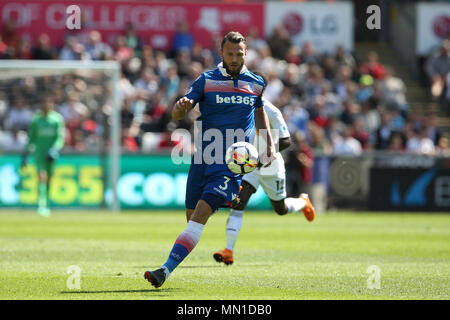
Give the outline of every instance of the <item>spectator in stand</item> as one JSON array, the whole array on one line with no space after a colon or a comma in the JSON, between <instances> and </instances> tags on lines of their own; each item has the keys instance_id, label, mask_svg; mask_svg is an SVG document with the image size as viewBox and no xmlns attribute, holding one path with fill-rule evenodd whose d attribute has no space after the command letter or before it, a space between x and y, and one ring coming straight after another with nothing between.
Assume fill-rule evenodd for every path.
<instances>
[{"instance_id":1,"label":"spectator in stand","mask_svg":"<svg viewBox=\"0 0 450 320\"><path fill-rule=\"evenodd\" d=\"M140 98L148 100L159 90L160 84L160 79L154 72L153 68L146 67L148 68L143 69L140 77L133 85L136 90L136 92L140 97Z\"/></svg>"},{"instance_id":2,"label":"spectator in stand","mask_svg":"<svg viewBox=\"0 0 450 320\"><path fill-rule=\"evenodd\" d=\"M422 154L433 155L435 150L434 144L432 140L427 136L427 131L425 127L416 127L413 136L408 140L406 146L408 151L414 153L418 154Z\"/></svg>"},{"instance_id":3,"label":"spectator in stand","mask_svg":"<svg viewBox=\"0 0 450 320\"><path fill-rule=\"evenodd\" d=\"M353 122L351 129L351 136L357 140L358 140L363 150L371 149L370 140L370 134L365 129L363 120L361 116L358 116Z\"/></svg>"},{"instance_id":4,"label":"spectator in stand","mask_svg":"<svg viewBox=\"0 0 450 320\"><path fill-rule=\"evenodd\" d=\"M134 118L134 114L131 109L131 99L125 99L122 104L121 115L121 127L124 128L129 129L131 126L133 122Z\"/></svg>"},{"instance_id":5,"label":"spectator in stand","mask_svg":"<svg viewBox=\"0 0 450 320\"><path fill-rule=\"evenodd\" d=\"M288 51L292 44L289 33L283 26L279 25L274 28L270 37L267 42L273 57L276 59L284 59Z\"/></svg>"},{"instance_id":6,"label":"spectator in stand","mask_svg":"<svg viewBox=\"0 0 450 320\"><path fill-rule=\"evenodd\" d=\"M32 58L38 60L46 60L55 59L57 58L57 54L55 49L51 46L50 39L49 35L44 33L39 36L37 45L32 50Z\"/></svg>"},{"instance_id":7,"label":"spectator in stand","mask_svg":"<svg viewBox=\"0 0 450 320\"><path fill-rule=\"evenodd\" d=\"M302 63L318 65L320 62L320 55L316 50L313 45L309 42L305 42L303 45L300 56L301 62Z\"/></svg>"},{"instance_id":8,"label":"spectator in stand","mask_svg":"<svg viewBox=\"0 0 450 320\"><path fill-rule=\"evenodd\" d=\"M129 22L126 28L125 34L126 42L127 47L131 48L136 56L140 57L141 56L141 52L143 47L142 40L139 36L134 27L133 23Z\"/></svg>"},{"instance_id":9,"label":"spectator in stand","mask_svg":"<svg viewBox=\"0 0 450 320\"><path fill-rule=\"evenodd\" d=\"M20 40L20 36L18 32L17 33L16 21L12 19L9 19L3 26L1 34L2 41L3 41L7 48L11 48L13 53L15 53L18 47Z\"/></svg>"},{"instance_id":10,"label":"spectator in stand","mask_svg":"<svg viewBox=\"0 0 450 320\"><path fill-rule=\"evenodd\" d=\"M362 147L360 142L356 139L352 137L352 128L345 126L343 132L342 137L337 137L333 142L333 150L334 154L339 155L349 155L356 156L361 155L362 151Z\"/></svg>"},{"instance_id":11,"label":"spectator in stand","mask_svg":"<svg viewBox=\"0 0 450 320\"><path fill-rule=\"evenodd\" d=\"M84 47L81 43L80 44L75 36L67 36L65 40L65 44L61 50L59 56L60 60L83 60L90 57L85 54Z\"/></svg>"},{"instance_id":12,"label":"spectator in stand","mask_svg":"<svg viewBox=\"0 0 450 320\"><path fill-rule=\"evenodd\" d=\"M312 103L317 96L321 93L323 83L325 82L323 74L323 71L318 64L310 64L309 63L305 81L302 81L301 86L302 84L302 90L305 94L305 96L307 103Z\"/></svg>"},{"instance_id":13,"label":"spectator in stand","mask_svg":"<svg viewBox=\"0 0 450 320\"><path fill-rule=\"evenodd\" d=\"M445 79L446 83L445 91L444 91L441 102L441 109L448 115L450 115L450 72L447 74Z\"/></svg>"},{"instance_id":14,"label":"spectator in stand","mask_svg":"<svg viewBox=\"0 0 450 320\"><path fill-rule=\"evenodd\" d=\"M283 76L281 80L283 84L283 90L288 89L290 93L295 95L298 96L302 96L303 94L299 85L300 79L300 71L298 66L294 64L290 63L290 65L289 63L284 71Z\"/></svg>"},{"instance_id":15,"label":"spectator in stand","mask_svg":"<svg viewBox=\"0 0 450 320\"><path fill-rule=\"evenodd\" d=\"M319 126L323 128L326 127L329 118L332 114L326 109L325 104L325 98L321 95L317 95L312 104L308 107L309 116L312 121Z\"/></svg>"},{"instance_id":16,"label":"spectator in stand","mask_svg":"<svg viewBox=\"0 0 450 320\"><path fill-rule=\"evenodd\" d=\"M309 119L309 115L305 108L303 108L301 102L297 99L292 99L289 104L284 107L282 111L288 126L289 132L294 133L298 131L307 132L307 126Z\"/></svg>"},{"instance_id":17,"label":"spectator in stand","mask_svg":"<svg viewBox=\"0 0 450 320\"><path fill-rule=\"evenodd\" d=\"M296 65L300 65L301 63L300 53L300 49L299 47L295 45L291 45L288 49L287 51L284 59L287 63Z\"/></svg>"},{"instance_id":18,"label":"spectator in stand","mask_svg":"<svg viewBox=\"0 0 450 320\"><path fill-rule=\"evenodd\" d=\"M367 74L371 75L374 79L379 80L383 79L385 75L385 69L384 65L379 62L379 58L377 53L373 51L370 51L367 56L367 61L361 65L360 72L363 74Z\"/></svg>"},{"instance_id":19,"label":"spectator in stand","mask_svg":"<svg viewBox=\"0 0 450 320\"><path fill-rule=\"evenodd\" d=\"M394 132L391 137L391 140L388 147L387 146L387 151L389 152L404 153L406 150L405 143L406 139L405 135L400 132Z\"/></svg>"},{"instance_id":20,"label":"spectator in stand","mask_svg":"<svg viewBox=\"0 0 450 320\"><path fill-rule=\"evenodd\" d=\"M114 57L114 53L111 47L106 43L102 41L102 36L100 32L96 30L92 30L94 31L89 32L89 40L86 46L86 51L91 61L92 60L110 60Z\"/></svg>"},{"instance_id":21,"label":"spectator in stand","mask_svg":"<svg viewBox=\"0 0 450 320\"><path fill-rule=\"evenodd\" d=\"M338 116L342 111L343 110L342 101L338 95L331 91L331 84L328 82L324 82L321 87L321 91L320 95L324 98L325 107L324 105L326 111L327 117L334 116Z\"/></svg>"},{"instance_id":22,"label":"spectator in stand","mask_svg":"<svg viewBox=\"0 0 450 320\"><path fill-rule=\"evenodd\" d=\"M351 70L355 68L356 64L354 57L344 49L344 47L339 45L336 48L335 54L334 59L335 57L336 64L339 68L343 66L345 66L351 69Z\"/></svg>"},{"instance_id":23,"label":"spectator in stand","mask_svg":"<svg viewBox=\"0 0 450 320\"><path fill-rule=\"evenodd\" d=\"M66 102L59 106L58 112L62 115L66 123L66 128L70 138L69 140L72 147L77 145L78 138L80 138L80 134L76 132L80 129L80 128L83 121L90 115L88 107L79 101L79 95L76 91L72 91L68 93L67 102Z\"/></svg>"},{"instance_id":24,"label":"spectator in stand","mask_svg":"<svg viewBox=\"0 0 450 320\"><path fill-rule=\"evenodd\" d=\"M438 53L433 53L427 60L425 64L425 72L428 78L430 85L430 91L433 98L437 99L442 95L445 84L446 77L450 70L450 40L445 40L441 45Z\"/></svg>"},{"instance_id":25,"label":"spectator in stand","mask_svg":"<svg viewBox=\"0 0 450 320\"><path fill-rule=\"evenodd\" d=\"M0 37L0 58L2 59L7 58L7 51L8 47L4 41L3 40L1 34Z\"/></svg>"},{"instance_id":26,"label":"spectator in stand","mask_svg":"<svg viewBox=\"0 0 450 320\"><path fill-rule=\"evenodd\" d=\"M176 96L177 96L180 84L180 79L178 75L178 70L176 64L172 64L168 69L166 74L164 78L163 76L162 82L165 89L165 97L166 101L175 101ZM170 106L173 103L169 103Z\"/></svg>"},{"instance_id":27,"label":"spectator in stand","mask_svg":"<svg viewBox=\"0 0 450 320\"><path fill-rule=\"evenodd\" d=\"M27 105L25 99L20 94L13 99L12 107L6 115L5 122L5 127L10 129L14 128L18 131L20 130L27 131L33 115L33 113L29 105Z\"/></svg>"},{"instance_id":28,"label":"spectator in stand","mask_svg":"<svg viewBox=\"0 0 450 320\"><path fill-rule=\"evenodd\" d=\"M325 55L325 56L322 61L321 66L324 72L324 77L329 81L333 81L336 75L336 64L334 58L328 55Z\"/></svg>"},{"instance_id":29,"label":"spectator in stand","mask_svg":"<svg viewBox=\"0 0 450 320\"><path fill-rule=\"evenodd\" d=\"M402 79L395 77L394 70L390 67L386 67L386 71L384 79L380 83L380 90L382 94L381 98L383 103L388 107L395 108L401 110L402 114L406 114L408 107L405 94L406 92L406 86Z\"/></svg>"},{"instance_id":30,"label":"spectator in stand","mask_svg":"<svg viewBox=\"0 0 450 320\"><path fill-rule=\"evenodd\" d=\"M266 40L264 38L260 37L260 30L255 26L250 26L247 34L246 39L247 48L258 50L260 47L268 45ZM247 57L246 59L246 64L247 62Z\"/></svg>"},{"instance_id":31,"label":"spectator in stand","mask_svg":"<svg viewBox=\"0 0 450 320\"><path fill-rule=\"evenodd\" d=\"M392 116L391 114L386 112L382 112L381 115L381 123L379 128L375 131L374 136L374 145L375 149L380 150L386 150L389 145L392 137L393 131L391 125Z\"/></svg>"},{"instance_id":32,"label":"spectator in stand","mask_svg":"<svg viewBox=\"0 0 450 320\"><path fill-rule=\"evenodd\" d=\"M122 63L126 63L130 61L134 56L134 50L128 46L127 39L125 35L119 35L116 37L115 50L114 59Z\"/></svg>"},{"instance_id":33,"label":"spectator in stand","mask_svg":"<svg viewBox=\"0 0 450 320\"><path fill-rule=\"evenodd\" d=\"M374 80L372 76L367 74L361 76L360 81L360 85L359 89L356 94L355 98L359 103L363 103L373 97L374 92L373 83L374 85Z\"/></svg>"},{"instance_id":34,"label":"spectator in stand","mask_svg":"<svg viewBox=\"0 0 450 320\"><path fill-rule=\"evenodd\" d=\"M159 142L158 147L158 149L162 150L166 150L170 148L170 149L176 146L181 145L182 141L181 137L177 138L179 139L172 140L172 134L176 128L177 128L176 123L171 121L167 124Z\"/></svg>"},{"instance_id":35,"label":"spectator in stand","mask_svg":"<svg viewBox=\"0 0 450 320\"><path fill-rule=\"evenodd\" d=\"M189 53L191 53L194 45L194 37L190 31L189 30L189 23L185 20L177 22L177 29L174 36L172 43L172 52L173 56L176 56L180 50L185 50Z\"/></svg>"},{"instance_id":36,"label":"spectator in stand","mask_svg":"<svg viewBox=\"0 0 450 320\"><path fill-rule=\"evenodd\" d=\"M13 126L10 131L0 132L0 151L9 152L22 152L27 144L28 139L25 131L21 130L17 127Z\"/></svg>"},{"instance_id":37,"label":"spectator in stand","mask_svg":"<svg viewBox=\"0 0 450 320\"><path fill-rule=\"evenodd\" d=\"M344 101L348 99L350 95L348 91L349 83L351 83L352 72L351 68L345 65L341 66L337 69L337 74L333 82L333 91L337 93L341 100Z\"/></svg>"},{"instance_id":38,"label":"spectator in stand","mask_svg":"<svg viewBox=\"0 0 450 320\"><path fill-rule=\"evenodd\" d=\"M178 73L179 77L183 78L189 75L190 69L191 58L190 57L190 53L187 49L183 48L185 49L179 49L179 50L176 55L175 59L176 65L177 63Z\"/></svg>"},{"instance_id":39,"label":"spectator in stand","mask_svg":"<svg viewBox=\"0 0 450 320\"><path fill-rule=\"evenodd\" d=\"M8 110L9 110L10 107L9 102L5 93L6 92L0 91L0 131L3 126L4 120Z\"/></svg>"},{"instance_id":40,"label":"spectator in stand","mask_svg":"<svg viewBox=\"0 0 450 320\"><path fill-rule=\"evenodd\" d=\"M369 101L367 101L361 105L361 118L363 122L364 126L364 127L369 133L373 132L377 131L376 130L380 125L380 114L378 110L378 108L374 107L374 109L371 105ZM379 106L380 109L384 109L384 105L383 107Z\"/></svg>"},{"instance_id":41,"label":"spectator in stand","mask_svg":"<svg viewBox=\"0 0 450 320\"><path fill-rule=\"evenodd\" d=\"M437 122L438 116L434 113L430 113L425 119L425 127L427 132L427 136L432 140L435 146L437 146L442 136L442 131L437 126Z\"/></svg>"},{"instance_id":42,"label":"spectator in stand","mask_svg":"<svg viewBox=\"0 0 450 320\"><path fill-rule=\"evenodd\" d=\"M310 143L310 145L313 149L318 150L322 152L326 155L330 155L332 152L332 147L329 141L326 139L325 132L324 128L321 127L317 125L313 122L309 122L308 125L308 140Z\"/></svg>"},{"instance_id":43,"label":"spectator in stand","mask_svg":"<svg viewBox=\"0 0 450 320\"><path fill-rule=\"evenodd\" d=\"M287 170L290 174L287 175L286 180L288 196L298 195L300 193L310 193L310 191L312 180L312 170L314 163L314 157L313 152L307 141L305 132L298 131L293 135L294 148L290 150L286 157L285 164Z\"/></svg>"},{"instance_id":44,"label":"spectator in stand","mask_svg":"<svg viewBox=\"0 0 450 320\"><path fill-rule=\"evenodd\" d=\"M349 100L345 100L343 103L343 110L338 117L339 117L339 121L346 125L352 125L352 124L357 113L357 104L353 101Z\"/></svg>"},{"instance_id":45,"label":"spectator in stand","mask_svg":"<svg viewBox=\"0 0 450 320\"><path fill-rule=\"evenodd\" d=\"M258 48L259 62L255 62L256 69L261 70L268 70L275 69L276 67L276 60L273 58L270 47L267 45Z\"/></svg>"},{"instance_id":46,"label":"spectator in stand","mask_svg":"<svg viewBox=\"0 0 450 320\"><path fill-rule=\"evenodd\" d=\"M279 77L278 77L276 69L271 69L267 74L267 80L266 87L264 91L265 98L270 101L276 101L281 93L281 92L283 88L283 84Z\"/></svg>"},{"instance_id":47,"label":"spectator in stand","mask_svg":"<svg viewBox=\"0 0 450 320\"><path fill-rule=\"evenodd\" d=\"M32 50L31 45L28 39L22 37L19 42L19 46L18 46L16 54L14 56L15 59L31 59L32 57Z\"/></svg>"},{"instance_id":48,"label":"spectator in stand","mask_svg":"<svg viewBox=\"0 0 450 320\"><path fill-rule=\"evenodd\" d=\"M439 140L437 147L436 145L435 153L436 155L441 156L450 157L450 148L449 139L446 137L441 137Z\"/></svg>"}]
</instances>

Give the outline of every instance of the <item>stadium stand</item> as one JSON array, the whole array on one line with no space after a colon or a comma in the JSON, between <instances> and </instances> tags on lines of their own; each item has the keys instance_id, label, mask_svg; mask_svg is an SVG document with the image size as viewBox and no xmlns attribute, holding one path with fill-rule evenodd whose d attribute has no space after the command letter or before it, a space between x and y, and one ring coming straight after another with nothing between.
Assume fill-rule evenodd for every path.
<instances>
[{"instance_id":1,"label":"stadium stand","mask_svg":"<svg viewBox=\"0 0 450 320\"><path fill-rule=\"evenodd\" d=\"M269 79L265 96L281 109L293 135L298 131L302 131L313 148L329 147L325 150L340 150L345 137L351 136L356 149L371 150L384 150L399 142L395 148L408 151L411 139L420 141L427 137L433 141L432 146L424 147L427 153L449 153L444 140L449 138L441 133L444 118L438 116L434 121L426 121L428 115L440 111L422 104L427 89L418 86L410 77L391 49L386 44L356 44L356 55L338 48L331 54L317 52L311 43L305 42L301 48L291 43L284 28L280 26L274 30L273 36L264 39L248 34L248 68L265 71ZM218 60L216 51L191 44L188 28L180 22L183 34L171 52L156 51L139 38L139 34L129 27L111 44L104 42L100 33L94 30L88 34L72 35L68 36L62 48L50 47L47 34L39 35L37 46L33 46L14 31L14 25L6 22L0 36L0 59L26 59L107 60L114 59L121 62L120 94L122 106L123 145L126 151L135 152L139 151L152 152L168 149L160 141L171 122L170 112L174 101L186 92L191 82L203 71L213 67ZM88 139L89 136L102 134L102 121L107 115L102 107L90 104L89 96L104 92L91 92L95 86L91 86L85 78L67 76L61 83L51 78L24 83L25 91L11 90L0 92L0 124L2 149L6 150L13 139L21 136L20 131L26 130L31 115L36 109L36 100L45 84L54 86L54 93L58 111L62 113L67 123L68 135L66 146L82 150L96 146L95 139ZM192 130L193 116L177 125ZM441 106L448 102L448 92L442 92ZM441 64L449 64L448 51L441 59ZM434 55L430 54L429 69L439 64L433 64ZM80 140L94 141L87 144ZM393 137L401 137L395 143Z\"/></svg>"}]
</instances>

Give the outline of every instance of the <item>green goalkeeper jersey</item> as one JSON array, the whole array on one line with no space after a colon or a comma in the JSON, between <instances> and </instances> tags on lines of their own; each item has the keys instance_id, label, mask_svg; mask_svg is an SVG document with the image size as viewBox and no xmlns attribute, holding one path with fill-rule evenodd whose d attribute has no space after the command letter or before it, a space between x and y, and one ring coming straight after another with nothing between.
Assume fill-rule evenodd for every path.
<instances>
[{"instance_id":1,"label":"green goalkeeper jersey","mask_svg":"<svg viewBox=\"0 0 450 320\"><path fill-rule=\"evenodd\" d=\"M64 145L65 123L63 117L54 110L48 112L45 117L40 111L34 116L31 122L29 130L29 140L27 146L27 150L29 151L33 150L33 155L37 161L43 161L51 148L52 149L59 151Z\"/></svg>"}]
</instances>

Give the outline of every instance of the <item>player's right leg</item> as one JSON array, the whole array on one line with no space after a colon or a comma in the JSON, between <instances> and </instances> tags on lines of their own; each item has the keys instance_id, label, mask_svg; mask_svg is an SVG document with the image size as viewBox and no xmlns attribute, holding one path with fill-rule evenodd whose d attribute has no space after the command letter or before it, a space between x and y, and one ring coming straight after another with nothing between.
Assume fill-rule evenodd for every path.
<instances>
[{"instance_id":1,"label":"player's right leg","mask_svg":"<svg viewBox=\"0 0 450 320\"><path fill-rule=\"evenodd\" d=\"M50 172L47 161L46 161L40 157L36 157L36 166L37 164L39 182L38 187L38 214L42 216L47 217L50 215L50 211L48 207L48 200L49 184Z\"/></svg>"}]
</instances>

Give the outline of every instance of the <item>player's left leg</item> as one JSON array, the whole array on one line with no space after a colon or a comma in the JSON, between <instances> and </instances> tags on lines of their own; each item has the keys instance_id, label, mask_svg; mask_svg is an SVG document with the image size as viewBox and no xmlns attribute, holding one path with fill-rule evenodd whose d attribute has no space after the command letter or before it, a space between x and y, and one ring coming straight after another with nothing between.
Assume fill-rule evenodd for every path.
<instances>
[{"instance_id":1,"label":"player's left leg","mask_svg":"<svg viewBox=\"0 0 450 320\"><path fill-rule=\"evenodd\" d=\"M216 196L207 194L198 202L185 230L180 233L175 242L167 260L159 269L152 271L146 271L144 277L156 288L160 287L175 269L189 254L192 251L199 241L205 224L213 212L223 203L224 199Z\"/></svg>"},{"instance_id":2,"label":"player's left leg","mask_svg":"<svg viewBox=\"0 0 450 320\"><path fill-rule=\"evenodd\" d=\"M144 277L156 288L161 286L174 270L187 256L194 248L199 241L205 224L213 213L226 202L231 203L233 194L237 194L239 187L239 180L234 177L222 176L217 176L208 178L208 182L205 187L204 191L193 212L186 228L177 238L166 262L159 269L152 271L146 271Z\"/></svg>"},{"instance_id":3,"label":"player's left leg","mask_svg":"<svg viewBox=\"0 0 450 320\"><path fill-rule=\"evenodd\" d=\"M313 221L315 217L315 210L311 203L307 194L302 194L297 198L291 198L293 197L286 198L286 184L285 173L280 173L275 176L260 176L260 183L266 193L271 201L272 206L275 212L280 215L283 215L296 212L303 212L303 213L308 221Z\"/></svg>"}]
</instances>

